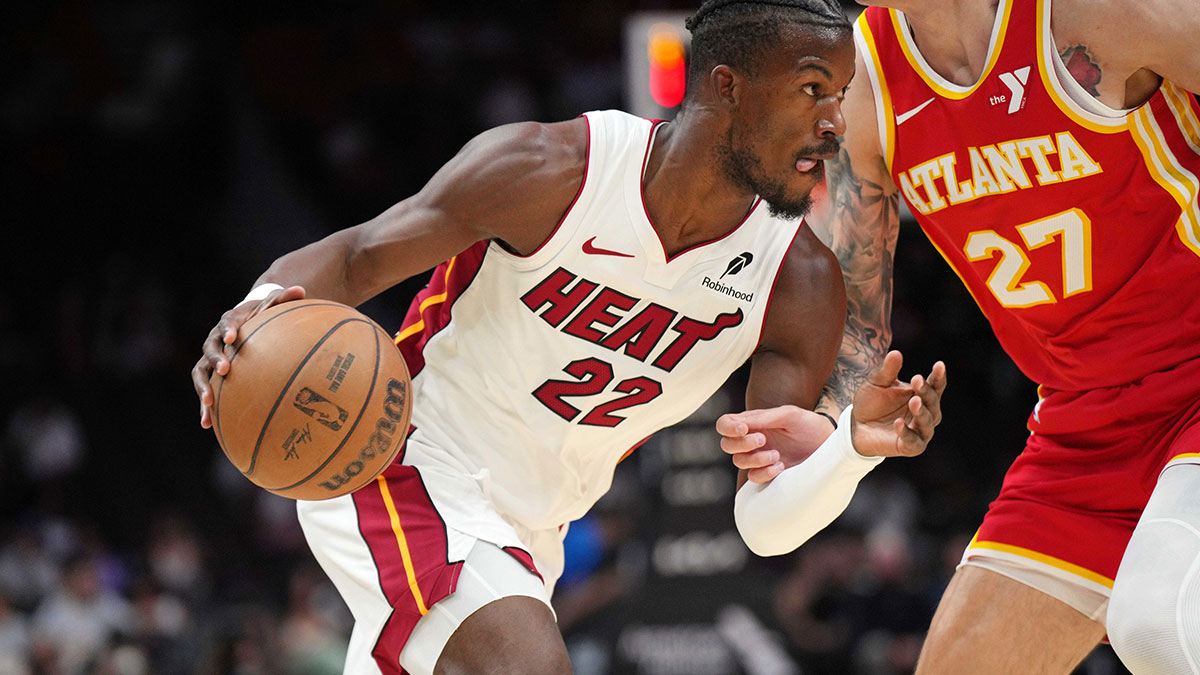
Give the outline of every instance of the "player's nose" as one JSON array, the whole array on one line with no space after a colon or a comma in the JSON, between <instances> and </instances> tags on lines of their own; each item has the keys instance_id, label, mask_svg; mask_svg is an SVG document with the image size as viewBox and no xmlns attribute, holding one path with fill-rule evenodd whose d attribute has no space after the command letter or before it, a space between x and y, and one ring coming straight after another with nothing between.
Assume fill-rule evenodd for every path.
<instances>
[{"instance_id":1,"label":"player's nose","mask_svg":"<svg viewBox=\"0 0 1200 675\"><path fill-rule=\"evenodd\" d=\"M841 102L836 98L831 97L823 101L819 108L816 126L816 132L819 137L838 137L845 134L846 124L841 108Z\"/></svg>"}]
</instances>

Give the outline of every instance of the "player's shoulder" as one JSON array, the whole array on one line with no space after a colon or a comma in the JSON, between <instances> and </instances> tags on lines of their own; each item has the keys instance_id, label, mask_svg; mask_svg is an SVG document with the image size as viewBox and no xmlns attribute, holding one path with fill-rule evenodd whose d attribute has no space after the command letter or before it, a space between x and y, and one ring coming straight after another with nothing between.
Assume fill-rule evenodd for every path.
<instances>
[{"instance_id":1,"label":"player's shoulder","mask_svg":"<svg viewBox=\"0 0 1200 675\"><path fill-rule=\"evenodd\" d=\"M1165 27L1178 23L1181 19L1194 17L1196 13L1195 0L1055 0L1052 6L1052 29L1057 43L1066 37L1068 42L1082 38L1102 56L1120 62L1130 61L1137 62L1140 55L1154 46L1153 37ZM1060 48L1069 45L1059 44Z\"/></svg>"},{"instance_id":2,"label":"player's shoulder","mask_svg":"<svg viewBox=\"0 0 1200 675\"><path fill-rule=\"evenodd\" d=\"M844 298L845 292L842 271L836 256L816 235L808 225L804 224L800 228L783 259L776 284L775 295L787 299L794 294L808 301L815 300Z\"/></svg>"},{"instance_id":3,"label":"player's shoulder","mask_svg":"<svg viewBox=\"0 0 1200 675\"><path fill-rule=\"evenodd\" d=\"M771 295L760 343L760 350L782 354L805 361L815 353L825 354L831 359L835 357L846 315L847 300L842 273L836 257L806 225L801 227L783 259Z\"/></svg>"},{"instance_id":4,"label":"player's shoulder","mask_svg":"<svg viewBox=\"0 0 1200 675\"><path fill-rule=\"evenodd\" d=\"M567 121L548 123L529 121L506 124L493 128L478 135L464 147L464 151L478 154L493 158L509 158L515 162L566 167L582 167L586 160L588 128L582 117Z\"/></svg>"}]
</instances>

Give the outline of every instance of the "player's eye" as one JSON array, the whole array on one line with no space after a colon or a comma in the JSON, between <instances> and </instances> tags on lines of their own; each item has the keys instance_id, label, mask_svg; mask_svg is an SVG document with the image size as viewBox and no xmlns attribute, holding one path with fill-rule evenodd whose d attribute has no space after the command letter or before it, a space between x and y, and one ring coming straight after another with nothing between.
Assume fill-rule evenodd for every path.
<instances>
[{"instance_id":1,"label":"player's eye","mask_svg":"<svg viewBox=\"0 0 1200 675\"><path fill-rule=\"evenodd\" d=\"M819 86L815 83L810 83L802 86L801 91L807 95L814 97L817 97L819 94Z\"/></svg>"}]
</instances>

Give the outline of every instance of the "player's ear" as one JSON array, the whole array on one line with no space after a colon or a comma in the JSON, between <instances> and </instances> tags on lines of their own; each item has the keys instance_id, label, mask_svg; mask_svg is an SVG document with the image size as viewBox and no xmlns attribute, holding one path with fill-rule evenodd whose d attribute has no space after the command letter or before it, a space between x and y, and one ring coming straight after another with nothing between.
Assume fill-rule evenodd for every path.
<instances>
[{"instance_id":1,"label":"player's ear","mask_svg":"<svg viewBox=\"0 0 1200 675\"><path fill-rule=\"evenodd\" d=\"M731 110L737 109L742 92L744 80L740 75L727 65L721 64L714 67L709 73L708 82L713 94L713 98L724 108Z\"/></svg>"}]
</instances>

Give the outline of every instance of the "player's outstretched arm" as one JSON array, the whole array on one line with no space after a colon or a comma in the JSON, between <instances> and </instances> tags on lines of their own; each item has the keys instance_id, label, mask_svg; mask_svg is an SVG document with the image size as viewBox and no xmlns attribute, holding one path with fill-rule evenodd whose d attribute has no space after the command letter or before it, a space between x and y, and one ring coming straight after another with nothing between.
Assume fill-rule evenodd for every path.
<instances>
[{"instance_id":1,"label":"player's outstretched arm","mask_svg":"<svg viewBox=\"0 0 1200 675\"><path fill-rule=\"evenodd\" d=\"M725 449L746 448L755 451L808 456L798 464L778 473L772 480L741 485L735 499L735 521L746 544L758 555L777 555L794 550L840 515L851 499L860 480L886 456L914 456L924 450L941 418L940 399L946 385L945 365L938 361L927 376L916 375L906 382L897 379L903 362L899 352L891 351L856 392L853 406L843 410L836 430L829 435L830 423L819 415L794 406L783 406L722 416L716 425ZM763 470L759 477L770 475L775 471ZM824 436L824 441L814 444L814 439Z\"/></svg>"},{"instance_id":2,"label":"player's outstretched arm","mask_svg":"<svg viewBox=\"0 0 1200 675\"><path fill-rule=\"evenodd\" d=\"M808 221L822 240L835 254L843 272L847 302L844 335L836 364L815 409L836 418L851 401L856 390L886 353L891 341L892 267L899 226L899 195L885 165L877 131L875 106L865 63L859 54L857 69L842 106L846 129L841 152L826 164L829 207Z\"/></svg>"},{"instance_id":3,"label":"player's outstretched arm","mask_svg":"<svg viewBox=\"0 0 1200 675\"><path fill-rule=\"evenodd\" d=\"M257 296L227 311L205 339L200 359L192 371L193 384L201 405L201 427L211 427L209 407L214 402L209 382L214 372L225 375L230 367L223 348L235 341L240 325L269 306L305 297L322 298L356 306L388 288L447 259L484 239L495 239L514 252L531 253L547 239L581 187L586 163L587 126L583 119L554 124L520 123L489 130L472 140L417 193L369 221L338 232L277 259L255 284Z\"/></svg>"}]
</instances>

